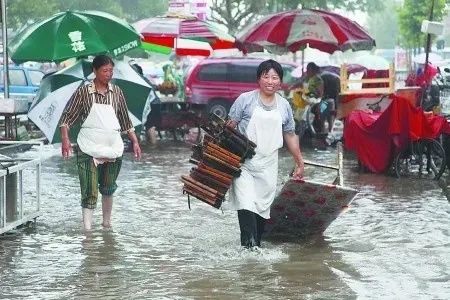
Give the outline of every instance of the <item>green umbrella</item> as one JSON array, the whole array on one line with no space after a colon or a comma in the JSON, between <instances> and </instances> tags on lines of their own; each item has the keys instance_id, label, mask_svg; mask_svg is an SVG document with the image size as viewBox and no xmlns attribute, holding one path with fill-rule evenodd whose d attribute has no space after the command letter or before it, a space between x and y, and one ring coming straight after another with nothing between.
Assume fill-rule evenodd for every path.
<instances>
[{"instance_id":1,"label":"green umbrella","mask_svg":"<svg viewBox=\"0 0 450 300\"><path fill-rule=\"evenodd\" d=\"M76 89L83 84L87 84L89 80L94 78L91 67L91 62L87 60L80 60L73 65L63 69L43 79L39 90L30 108L28 115L29 119L42 131L51 143L57 143L61 141L59 126L62 113ZM123 91L126 98L130 116L135 127L145 122L147 115L150 110L150 104L156 98L150 86L128 63L121 61L116 61L113 78L111 82L119 86ZM76 136L79 130L79 126L70 129L70 137L72 142L76 141Z\"/></svg>"},{"instance_id":2,"label":"green umbrella","mask_svg":"<svg viewBox=\"0 0 450 300\"><path fill-rule=\"evenodd\" d=\"M140 46L140 35L131 25L120 19L110 14L97 11L69 11L56 14L49 18L31 25L18 33L10 43L8 48L11 54L11 58L14 62L19 63L27 61L51 61L60 62L72 57L83 57L103 53L109 53L114 56L121 55L127 51Z\"/></svg>"}]
</instances>

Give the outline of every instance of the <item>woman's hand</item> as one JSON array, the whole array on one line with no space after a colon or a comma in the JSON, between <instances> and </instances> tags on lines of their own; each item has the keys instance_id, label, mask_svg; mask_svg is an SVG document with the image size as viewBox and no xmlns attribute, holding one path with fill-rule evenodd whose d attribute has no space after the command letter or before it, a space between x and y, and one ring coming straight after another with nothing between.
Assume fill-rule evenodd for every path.
<instances>
[{"instance_id":1,"label":"woman's hand","mask_svg":"<svg viewBox=\"0 0 450 300\"><path fill-rule=\"evenodd\" d=\"M291 174L292 178L295 179L299 179L303 178L304 174L304 162L301 154L299 142L298 137L294 132L283 133L285 143L289 151L292 155L296 164Z\"/></svg>"},{"instance_id":2,"label":"woman's hand","mask_svg":"<svg viewBox=\"0 0 450 300\"><path fill-rule=\"evenodd\" d=\"M296 164L291 174L292 179L302 179L304 175L304 164L302 163L300 164Z\"/></svg>"},{"instance_id":3,"label":"woman's hand","mask_svg":"<svg viewBox=\"0 0 450 300\"><path fill-rule=\"evenodd\" d=\"M134 158L139 160L141 157L141 150L138 142L136 141L137 142L133 142L133 146Z\"/></svg>"},{"instance_id":4,"label":"woman's hand","mask_svg":"<svg viewBox=\"0 0 450 300\"><path fill-rule=\"evenodd\" d=\"M137 137L134 131L134 129L132 129L128 131L128 135L129 137L132 142L133 148L134 158L138 160L141 158L141 151Z\"/></svg>"},{"instance_id":5,"label":"woman's hand","mask_svg":"<svg viewBox=\"0 0 450 300\"><path fill-rule=\"evenodd\" d=\"M232 128L236 128L237 124L237 122L232 120L228 120L226 123L226 125Z\"/></svg>"},{"instance_id":6,"label":"woman's hand","mask_svg":"<svg viewBox=\"0 0 450 300\"><path fill-rule=\"evenodd\" d=\"M70 155L72 152L72 146L70 140L67 138L62 138L62 145L61 150L63 158L63 159L67 159Z\"/></svg>"}]
</instances>

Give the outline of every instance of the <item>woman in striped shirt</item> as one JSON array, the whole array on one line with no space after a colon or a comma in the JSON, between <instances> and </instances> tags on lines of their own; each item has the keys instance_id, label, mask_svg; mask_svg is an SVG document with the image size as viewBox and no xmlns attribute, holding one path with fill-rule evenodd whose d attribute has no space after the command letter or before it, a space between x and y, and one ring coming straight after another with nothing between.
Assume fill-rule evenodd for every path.
<instances>
[{"instance_id":1,"label":"woman in striped shirt","mask_svg":"<svg viewBox=\"0 0 450 300\"><path fill-rule=\"evenodd\" d=\"M66 160L72 151L71 142L69 138L69 129L77 123L81 123L81 128L77 138L77 142L79 149L77 153L77 164L80 181L81 193L81 203L83 215L84 230L91 230L93 211L97 204L98 192L102 193L103 227L110 227L113 194L117 188L116 180L121 168L124 147L120 132L127 132L133 144L134 157L138 160L141 156L141 150L130 119L125 99L122 90L117 86L110 83L113 73L114 63L111 58L105 55L99 55L94 58L92 65L95 78L90 84L83 85L76 90L63 113L61 121L62 157Z\"/></svg>"}]
</instances>

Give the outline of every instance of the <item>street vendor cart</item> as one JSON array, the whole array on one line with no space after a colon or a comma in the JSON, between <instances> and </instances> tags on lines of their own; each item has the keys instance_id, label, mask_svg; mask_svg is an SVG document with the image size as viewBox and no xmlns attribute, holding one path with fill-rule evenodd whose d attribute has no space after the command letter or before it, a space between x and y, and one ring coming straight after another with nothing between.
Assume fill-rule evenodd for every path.
<instances>
[{"instance_id":1,"label":"street vendor cart","mask_svg":"<svg viewBox=\"0 0 450 300\"><path fill-rule=\"evenodd\" d=\"M355 151L362 166L375 173L384 173L393 169L398 177L415 175L437 179L444 173L446 165L446 158L445 151L440 142L440 135L445 134L450 134L450 128L445 117L431 112L424 112L420 105L418 94L421 90L415 87L396 90L394 86L395 73L391 65L388 78L381 78L354 80L349 80L345 75L341 73L341 102L338 106L338 118L345 119L344 136L346 148ZM388 84L384 87L363 88L358 90L350 90L347 85L353 82L383 84Z\"/></svg>"},{"instance_id":2,"label":"street vendor cart","mask_svg":"<svg viewBox=\"0 0 450 300\"><path fill-rule=\"evenodd\" d=\"M184 136L190 128L197 128L200 135L200 126L202 122L201 117L196 112L191 110L188 103L174 95L163 95L159 93L160 97L160 100L158 104L152 105L152 110L154 110L153 116L157 119L154 123L157 131L159 132L164 131L172 132L174 138L177 139L178 134Z\"/></svg>"},{"instance_id":3,"label":"street vendor cart","mask_svg":"<svg viewBox=\"0 0 450 300\"><path fill-rule=\"evenodd\" d=\"M172 132L174 138L176 139L178 134L184 136L189 128L199 128L201 120L197 113L191 110L184 98L184 85L179 75L175 73L170 63L163 66L164 76L164 81L160 84L156 86L159 101L152 104L152 111L149 117L153 118L153 120L148 120L147 126L150 124L155 127L158 132L166 131Z\"/></svg>"}]
</instances>

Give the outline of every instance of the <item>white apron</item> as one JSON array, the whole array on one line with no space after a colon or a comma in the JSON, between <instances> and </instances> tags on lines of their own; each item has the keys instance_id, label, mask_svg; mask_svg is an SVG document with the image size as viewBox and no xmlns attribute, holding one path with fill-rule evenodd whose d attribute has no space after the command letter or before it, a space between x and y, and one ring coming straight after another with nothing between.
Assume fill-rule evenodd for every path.
<instances>
[{"instance_id":1,"label":"white apron","mask_svg":"<svg viewBox=\"0 0 450 300\"><path fill-rule=\"evenodd\" d=\"M245 209L258 214L265 219L270 219L270 207L275 197L278 171L278 149L282 147L283 143L282 124L281 114L278 110L279 105L277 100L277 108L268 111L259 106L254 109L246 131L247 137L256 144L255 154L252 159L247 159L241 168L241 174L239 178L234 179L230 190L229 197L231 207L236 210Z\"/></svg>"},{"instance_id":2,"label":"white apron","mask_svg":"<svg viewBox=\"0 0 450 300\"><path fill-rule=\"evenodd\" d=\"M92 107L88 116L82 125L77 138L77 143L81 151L95 158L112 159L122 156L124 150L124 146L120 132L120 125L113 107L111 103L107 104L101 104L95 103L95 94L92 94L93 102Z\"/></svg>"}]
</instances>

